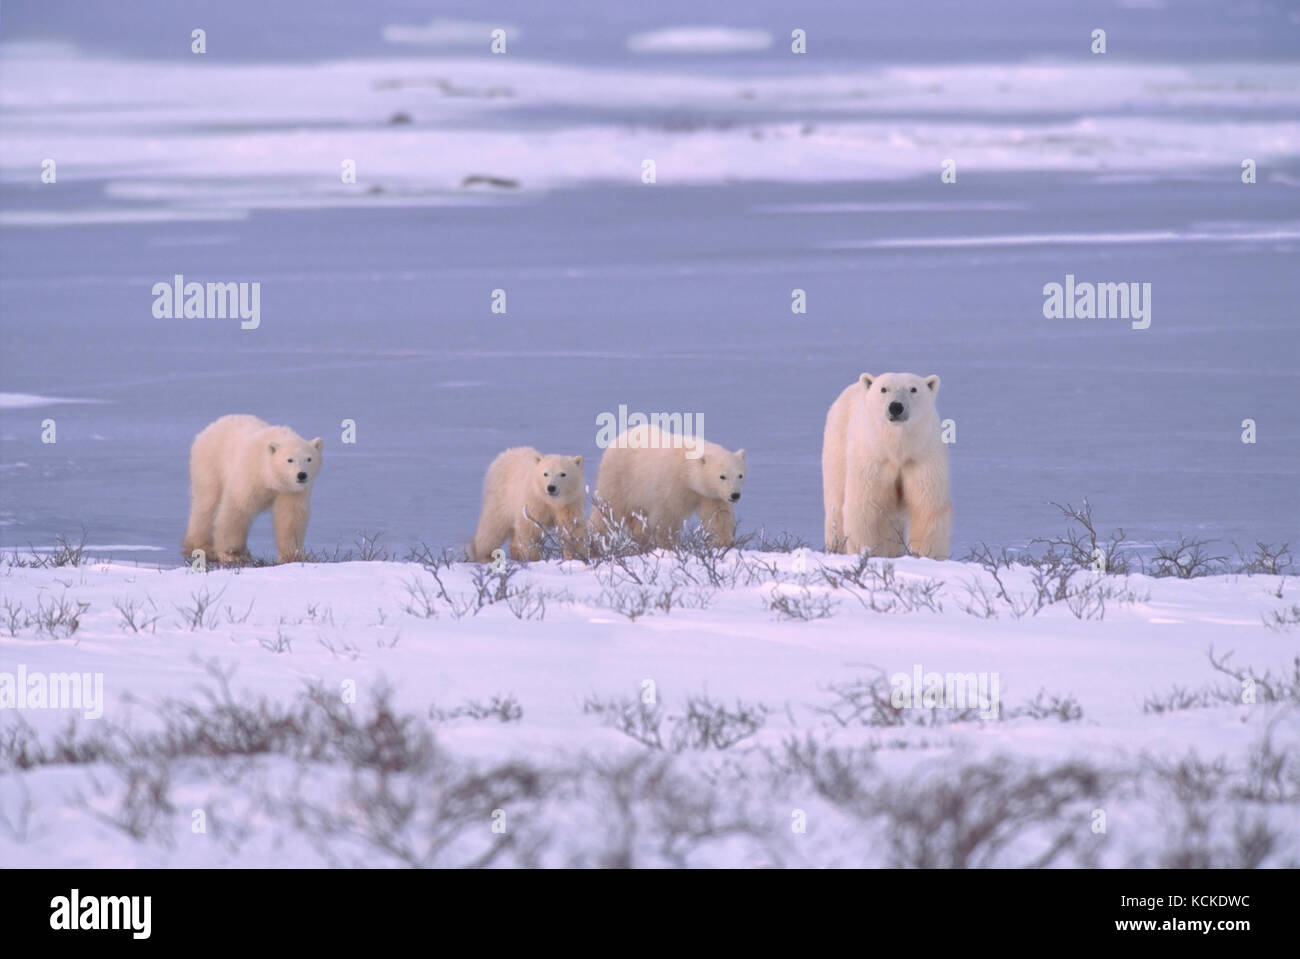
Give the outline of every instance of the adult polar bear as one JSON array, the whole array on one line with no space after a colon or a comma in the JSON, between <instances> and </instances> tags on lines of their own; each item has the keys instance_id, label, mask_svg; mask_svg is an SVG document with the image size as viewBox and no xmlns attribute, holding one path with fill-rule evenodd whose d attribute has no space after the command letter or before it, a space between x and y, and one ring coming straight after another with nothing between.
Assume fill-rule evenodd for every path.
<instances>
[{"instance_id":1,"label":"adult polar bear","mask_svg":"<svg viewBox=\"0 0 1300 959\"><path fill-rule=\"evenodd\" d=\"M953 512L949 493L948 454L941 437L935 402L940 383L939 376L922 377L907 373L864 374L840 394L828 411L822 455L826 549L830 552L858 553L866 549L873 556L897 557L906 551L936 559L949 558Z\"/></svg>"}]
</instances>

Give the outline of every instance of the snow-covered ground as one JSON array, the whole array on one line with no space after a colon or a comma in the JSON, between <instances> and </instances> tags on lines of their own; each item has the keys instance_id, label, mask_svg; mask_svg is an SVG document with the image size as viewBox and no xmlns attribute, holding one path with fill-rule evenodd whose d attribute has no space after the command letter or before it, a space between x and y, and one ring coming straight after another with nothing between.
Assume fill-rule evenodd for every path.
<instances>
[{"instance_id":1,"label":"snow-covered ground","mask_svg":"<svg viewBox=\"0 0 1300 959\"><path fill-rule=\"evenodd\" d=\"M6 128L0 175L6 183L29 185L47 157L57 158L59 182L103 181L93 207L0 209L0 223L14 227L242 217L255 210L369 206L390 209L502 201L499 189L463 190L471 177L495 176L528 193L600 182L641 185L645 158L654 158L657 182L676 185L751 182L825 183L935 176L944 157L962 157L963 176L1053 172L1166 176L1219 168L1236 173L1247 148L1266 180L1294 185L1283 171L1300 141L1300 72L1293 64L1121 64L1101 70L1089 62L917 65L793 74L783 65L768 74L738 75L451 58L261 65L122 61L75 55L28 57L9 46L0 50L0 112ZM349 183L341 175L345 159L356 174Z\"/></svg>"},{"instance_id":2,"label":"snow-covered ground","mask_svg":"<svg viewBox=\"0 0 1300 959\"><path fill-rule=\"evenodd\" d=\"M8 557L0 580L0 862L13 866L545 865L1298 865L1300 858L1300 730L1297 646L1300 586L1283 576L1237 574L1185 579L1075 572L1061 593L1034 585L1035 569L907 558L889 562L757 548L513 566L367 560L197 572L83 559L78 565L31 565L32 555ZM914 674L960 674L980 695L961 709L891 702ZM54 673L90 676L80 708L35 708L30 698ZM29 691L25 709L12 700L21 669Z\"/></svg>"}]
</instances>

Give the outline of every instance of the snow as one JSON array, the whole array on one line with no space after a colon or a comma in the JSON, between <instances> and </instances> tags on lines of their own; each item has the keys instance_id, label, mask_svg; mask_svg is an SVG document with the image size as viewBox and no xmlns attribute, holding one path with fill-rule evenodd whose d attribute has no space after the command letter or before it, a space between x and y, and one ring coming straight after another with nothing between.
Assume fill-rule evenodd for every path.
<instances>
[{"instance_id":1,"label":"snow","mask_svg":"<svg viewBox=\"0 0 1300 959\"><path fill-rule=\"evenodd\" d=\"M343 562L200 572L94 561L51 569L12 555L0 574L6 613L84 603L75 633L0 628L0 703L4 672L103 674L103 718L78 722L79 737L125 728L140 737L162 727L167 701L202 705L227 674L232 700L289 705L313 682L347 714L363 720L389 689L393 709L429 729L439 758L430 767L379 774L345 760L280 754L131 758L13 768L10 744L23 723L47 745L79 714L76 709L0 709L0 862L12 866L457 865L490 853L494 864L886 865L924 864L1025 865L1067 835L1062 864L1167 865L1208 856L1208 864L1241 864L1234 828L1262 823L1275 837L1261 865L1294 865L1300 858L1299 728L1292 677L1289 702L1242 703L1237 682L1211 667L1207 653L1273 685L1292 674L1297 628L1266 628L1262 619L1294 607L1296 586L1280 576L1225 575L1188 580L1076 574L1075 585L1104 581L1117 589L1100 618L1078 618L1061 602L1018 617L998 598L988 619L968 611L972 587L997 592L990 574L974 563L895 559L897 590L874 594L887 601L935 579L936 611L871 612L864 591L830 587L821 570L852 566L852 558L745 550L716 565L664 554L592 565L554 561L507 569L510 600L476 607L473 565L435 566L449 599L441 599L433 573L414 562ZM933 723L928 710L906 710L901 725L842 724L824 711L843 708L831 687L916 671L988 674L1000 699L1003 718ZM591 703L633 708L650 680L667 716L681 716L691 696L768 710L756 734L724 749L654 749L608 726ZM988 843L964 847L962 802L1013 811ZM1147 698L1208 688L1226 691L1199 708L1146 713ZM645 588L653 599L673 582L679 604L631 618L611 608ZM1081 719L1035 718L1020 711L1040 693L1077 702ZM517 723L447 712L512 696L523 711ZM831 615L807 621L781 618L769 607L775 590L807 610L826 597ZM375 825L394 796L410 797L414 810L387 834ZM999 572L1013 601L1032 595L1029 569ZM1189 798L1178 791L1179 775L1210 783L1208 795ZM159 808L141 799L151 775L164 785ZM215 598L202 625L186 613L203 597ZM1261 775L1260 758L1283 756L1276 779ZM635 829L627 830L616 799L624 787ZM499 808L513 843L490 831ZM348 682L356 684L356 704L341 705ZM1035 806L1058 788L1069 800ZM713 568L722 586L696 586ZM832 774L842 760L856 785ZM1106 833L1094 832L1097 809L1105 813ZM192 831L197 809L211 828ZM1199 833L1195 812L1213 824Z\"/></svg>"},{"instance_id":2,"label":"snow","mask_svg":"<svg viewBox=\"0 0 1300 959\"><path fill-rule=\"evenodd\" d=\"M236 219L252 210L432 206L463 201L462 185L468 176L498 176L521 184L495 201L595 183L640 184L642 160L654 158L659 182L676 184L882 182L936 176L943 158L961 157L961 176L1044 171L1166 176L1201 169L1237 170L1247 154L1266 170L1294 158L1299 141L1300 73L1289 63L1110 64L1103 72L1087 63L902 64L797 72L771 65L766 72L730 76L690 69L574 65L486 55L265 64L124 61L72 54L41 59L0 55L5 146L0 171L8 184L27 184L46 159L57 158L60 184L104 180L108 204L69 210L5 210L3 225L28 227ZM633 49L645 53L749 50L771 42L764 31L699 28L632 36ZM435 21L427 27L388 28L389 41L438 46L488 42L489 24ZM342 160L356 163L356 182L341 182Z\"/></svg>"},{"instance_id":3,"label":"snow","mask_svg":"<svg viewBox=\"0 0 1300 959\"><path fill-rule=\"evenodd\" d=\"M766 31L713 26L709 27L674 27L630 35L627 40L628 50L635 53L683 53L706 54L765 50L772 45L772 35Z\"/></svg>"},{"instance_id":4,"label":"snow","mask_svg":"<svg viewBox=\"0 0 1300 959\"><path fill-rule=\"evenodd\" d=\"M39 408L58 404L79 403L101 403L107 401L99 400L53 397L36 394L5 392L0 392L0 409L10 410Z\"/></svg>"}]
</instances>

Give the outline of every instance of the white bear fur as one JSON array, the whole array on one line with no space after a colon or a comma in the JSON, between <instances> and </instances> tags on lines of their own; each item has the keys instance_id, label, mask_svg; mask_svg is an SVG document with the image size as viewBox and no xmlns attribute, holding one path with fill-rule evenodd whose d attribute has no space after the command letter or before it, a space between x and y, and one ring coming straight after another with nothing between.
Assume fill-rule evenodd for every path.
<instances>
[{"instance_id":1,"label":"white bear fur","mask_svg":"<svg viewBox=\"0 0 1300 959\"><path fill-rule=\"evenodd\" d=\"M634 540L644 548L670 547L679 542L683 525L693 513L698 515L711 542L726 547L734 542L736 527L733 494L738 500L747 471L745 450L732 452L718 444L664 432L653 426L641 426L628 430L604 451L599 468L590 525L594 533L605 534L611 523L624 525Z\"/></svg>"},{"instance_id":2,"label":"white bear fur","mask_svg":"<svg viewBox=\"0 0 1300 959\"><path fill-rule=\"evenodd\" d=\"M485 475L482 508L477 530L468 552L474 562L486 562L508 537L511 559L523 561L541 560L541 544L545 531L558 527L563 555L567 560L581 551L585 536L584 510L586 498L582 456L544 455L532 447L514 447L501 452L489 466Z\"/></svg>"},{"instance_id":3,"label":"white bear fur","mask_svg":"<svg viewBox=\"0 0 1300 959\"><path fill-rule=\"evenodd\" d=\"M273 426L254 416L237 414L221 417L199 433L193 443L190 460L191 512L182 547L188 559L195 550L203 550L206 558L230 564L248 560L247 539L251 524L259 513L271 509L278 561L284 563L300 558L310 514L310 494L323 460L323 439L305 440L287 426Z\"/></svg>"},{"instance_id":4,"label":"white bear fur","mask_svg":"<svg viewBox=\"0 0 1300 959\"><path fill-rule=\"evenodd\" d=\"M923 377L906 373L888 373L877 376L864 373L857 382L845 388L828 410L822 456L826 550L832 552L861 553L864 549L874 556L899 556L905 552L945 560L950 555L953 513L949 490L948 454L935 405L940 382L938 376ZM891 420L890 404L902 404L903 418Z\"/></svg>"}]
</instances>

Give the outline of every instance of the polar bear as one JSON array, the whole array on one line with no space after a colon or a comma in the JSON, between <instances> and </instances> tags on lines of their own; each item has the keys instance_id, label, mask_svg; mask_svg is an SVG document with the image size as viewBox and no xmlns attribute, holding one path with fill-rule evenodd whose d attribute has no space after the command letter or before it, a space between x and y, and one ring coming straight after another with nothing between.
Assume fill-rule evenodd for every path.
<instances>
[{"instance_id":1,"label":"polar bear","mask_svg":"<svg viewBox=\"0 0 1300 959\"><path fill-rule=\"evenodd\" d=\"M941 378L904 373L864 374L842 392L829 409L825 428L822 460L826 551L856 553L866 550L877 556L899 556L905 551L937 559L949 558L953 513L949 492L948 455L935 406Z\"/></svg>"},{"instance_id":2,"label":"polar bear","mask_svg":"<svg viewBox=\"0 0 1300 959\"><path fill-rule=\"evenodd\" d=\"M516 560L535 561L541 559L541 542L545 531L559 527L563 557L570 559L583 548L585 537L584 511L586 498L582 456L546 455L531 447L514 447L501 452L488 467L485 477L481 515L469 552L473 562L486 562L505 539L510 538L510 557Z\"/></svg>"},{"instance_id":3,"label":"polar bear","mask_svg":"<svg viewBox=\"0 0 1300 959\"><path fill-rule=\"evenodd\" d=\"M287 426L273 426L252 415L227 415L215 421L198 434L191 449L190 470L192 502L189 521L182 547L187 558L202 549L207 558L229 564L248 560L247 536L255 516L271 508L278 558L281 563L300 558L310 513L310 493L323 461L323 439L305 440Z\"/></svg>"},{"instance_id":4,"label":"polar bear","mask_svg":"<svg viewBox=\"0 0 1300 959\"><path fill-rule=\"evenodd\" d=\"M711 542L726 547L734 542L736 527L734 504L740 499L747 469L745 449L731 452L718 444L661 431L655 426L637 426L620 435L604 453L599 467L590 526L595 533L606 533L611 523L622 523L641 547L670 547L679 542L683 524L696 512Z\"/></svg>"}]
</instances>

